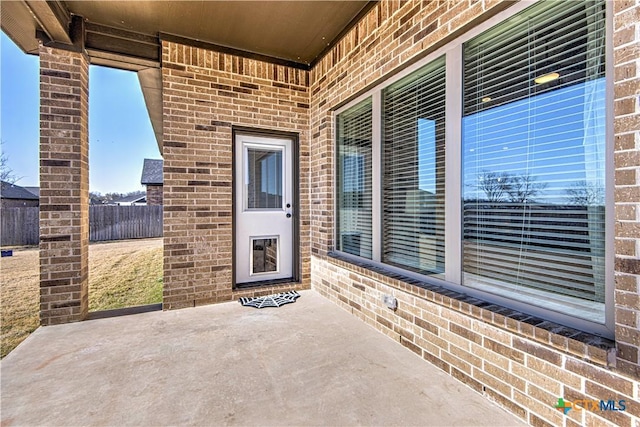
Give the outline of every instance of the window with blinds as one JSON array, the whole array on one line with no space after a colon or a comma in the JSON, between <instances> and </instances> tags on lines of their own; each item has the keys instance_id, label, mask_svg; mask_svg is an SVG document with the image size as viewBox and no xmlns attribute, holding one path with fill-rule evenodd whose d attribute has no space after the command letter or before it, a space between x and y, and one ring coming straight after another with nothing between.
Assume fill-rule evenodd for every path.
<instances>
[{"instance_id":1,"label":"window with blinds","mask_svg":"<svg viewBox=\"0 0 640 427\"><path fill-rule=\"evenodd\" d=\"M445 57L441 57L383 90L382 95L382 151L383 163L382 262L425 274L444 273L444 212L445 184L444 180L445 146Z\"/></svg>"},{"instance_id":2,"label":"window with blinds","mask_svg":"<svg viewBox=\"0 0 640 427\"><path fill-rule=\"evenodd\" d=\"M605 209L604 204L605 170L605 1L558 2L538 3L464 44L464 98L462 126L463 222L463 268L465 285L557 310L594 321L604 322Z\"/></svg>"},{"instance_id":3,"label":"window with blinds","mask_svg":"<svg viewBox=\"0 0 640 427\"><path fill-rule=\"evenodd\" d=\"M337 193L337 248L341 251L366 258L372 259L372 102L369 98L337 116L337 180L338 184Z\"/></svg>"}]
</instances>

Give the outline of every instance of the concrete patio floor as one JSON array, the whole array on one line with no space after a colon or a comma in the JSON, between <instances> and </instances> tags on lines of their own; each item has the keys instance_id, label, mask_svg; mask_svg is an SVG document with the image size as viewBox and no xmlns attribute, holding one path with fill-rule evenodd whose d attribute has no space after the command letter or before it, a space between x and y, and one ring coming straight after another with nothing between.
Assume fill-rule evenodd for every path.
<instances>
[{"instance_id":1,"label":"concrete patio floor","mask_svg":"<svg viewBox=\"0 0 640 427\"><path fill-rule=\"evenodd\" d=\"M338 425L503 426L524 425L521 421L314 292L306 290L294 305L259 310L241 306L236 302L165 312L161 311L40 328L1 362L1 425L65 425Z\"/></svg>"}]
</instances>

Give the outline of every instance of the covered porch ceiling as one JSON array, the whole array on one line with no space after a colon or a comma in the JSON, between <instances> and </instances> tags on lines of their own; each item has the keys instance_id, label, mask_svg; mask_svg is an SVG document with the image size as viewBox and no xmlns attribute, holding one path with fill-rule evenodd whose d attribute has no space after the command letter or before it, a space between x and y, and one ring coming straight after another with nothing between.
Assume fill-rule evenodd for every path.
<instances>
[{"instance_id":1,"label":"covered porch ceiling","mask_svg":"<svg viewBox=\"0 0 640 427\"><path fill-rule=\"evenodd\" d=\"M189 44L204 44L210 49L302 69L309 69L377 2L371 1L308 1L302 0L274 1L110 1L17 0L1 3L1 28L25 53L38 54L39 39L45 45L86 52L92 64L137 71L158 144L162 152L162 102L160 65L161 55L161 40L171 40Z\"/></svg>"},{"instance_id":2,"label":"covered porch ceiling","mask_svg":"<svg viewBox=\"0 0 640 427\"><path fill-rule=\"evenodd\" d=\"M159 61L159 39L173 36L214 45L222 50L226 49L304 68L312 64L364 13L376 2L366 1L308 1L302 0L272 1L63 1L18 0L2 3L2 28L25 52L37 54L39 38L46 44L78 45L82 41L93 63L115 66L137 70L145 66L151 66ZM82 24L74 22L74 17L81 17Z\"/></svg>"}]
</instances>

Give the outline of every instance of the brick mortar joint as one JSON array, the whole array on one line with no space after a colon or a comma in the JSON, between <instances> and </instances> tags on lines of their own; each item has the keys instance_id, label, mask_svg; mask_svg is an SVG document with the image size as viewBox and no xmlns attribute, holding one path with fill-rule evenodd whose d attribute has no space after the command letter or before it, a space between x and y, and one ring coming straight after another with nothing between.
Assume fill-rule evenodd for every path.
<instances>
[{"instance_id":1,"label":"brick mortar joint","mask_svg":"<svg viewBox=\"0 0 640 427\"><path fill-rule=\"evenodd\" d=\"M640 45L640 39L633 39L633 40L626 42L625 43L616 45L614 40L614 44L613 46L614 52L627 47ZM624 31L633 27L634 32L637 31L638 25L634 24L628 25L630 26L620 28L616 31L620 32ZM635 60L631 60L624 63L616 63L616 67L618 65L625 64L629 62L634 62L638 60L636 58Z\"/></svg>"},{"instance_id":2,"label":"brick mortar joint","mask_svg":"<svg viewBox=\"0 0 640 427\"><path fill-rule=\"evenodd\" d=\"M615 115L614 120L630 118L632 118L640 115L640 111L633 111L633 112L625 114L617 114ZM621 101L625 101L630 99L635 101L640 94L635 94L637 95L633 95L624 97L620 97L615 100L616 102ZM640 84L640 78L639 80L638 78L639 82ZM628 151L632 151L634 150L630 150Z\"/></svg>"},{"instance_id":3,"label":"brick mortar joint","mask_svg":"<svg viewBox=\"0 0 640 427\"><path fill-rule=\"evenodd\" d=\"M290 84L306 88L310 87L303 82L296 84L289 82L281 82L278 80L269 79L255 75L232 72L234 71L221 70L213 68L209 68L192 63L189 59L184 59L176 58L176 60L163 60L162 70L168 70L171 76L183 78L191 78L195 79L195 75L211 75L211 72L223 74L225 78L231 79L236 76L241 76L250 79L257 79L271 82L276 81L285 84ZM272 64L268 62L255 59L242 57L202 48L177 44L206 52L211 52L215 54L222 55L232 59L236 58L245 61L251 61L256 64L263 64L267 66L280 67L294 73L301 72L309 74L311 72L307 70L302 70L292 67L276 64ZM169 69L163 65L164 64L184 65L186 69L181 72L191 73L195 73L194 77L186 77L173 74L175 70ZM190 68L201 70L207 70L207 73L200 73L187 69Z\"/></svg>"},{"instance_id":4,"label":"brick mortar joint","mask_svg":"<svg viewBox=\"0 0 640 427\"><path fill-rule=\"evenodd\" d=\"M629 83L633 83L640 80L640 73L636 73L638 74L632 76L620 79L614 77L613 83L614 87L618 85ZM632 61L622 64L615 66L621 68L632 63L640 64L640 61ZM624 95L615 98L617 99L632 98L638 94L633 95Z\"/></svg>"},{"instance_id":5,"label":"brick mortar joint","mask_svg":"<svg viewBox=\"0 0 640 427\"><path fill-rule=\"evenodd\" d=\"M383 285L396 289L413 297L454 311L470 319L482 322L497 328L518 338L529 340L534 343L556 352L560 354L564 357L571 357L597 367L606 369L615 368L616 343L611 340L606 339L580 331L576 330L580 335L592 337L606 343L601 347L579 340L575 340L569 337L565 337L569 340L580 342L587 347L587 353L591 353L588 349L607 351L607 359L604 364L594 360L586 354L579 356L565 349L556 347L550 343L537 340L528 335L522 333L508 328L493 321L486 320L482 315L477 316L450 305L420 295L416 292L412 292L412 288L420 288L419 286L410 284L400 279L384 275L383 273L371 272L364 268L357 265L331 255L327 255L321 256L316 254L312 254L312 259L314 258L350 272L375 281ZM401 282L405 284L408 288L401 288L381 281L374 276L377 274L395 281ZM441 294L437 291L428 289L428 291L449 299L458 301L465 304L474 305L451 296ZM525 322L514 319L519 325ZM480 311L488 311L483 308L479 307ZM548 331L550 335L558 335ZM363 269L364 273L358 270ZM501 315L507 318L509 316Z\"/></svg>"}]
</instances>

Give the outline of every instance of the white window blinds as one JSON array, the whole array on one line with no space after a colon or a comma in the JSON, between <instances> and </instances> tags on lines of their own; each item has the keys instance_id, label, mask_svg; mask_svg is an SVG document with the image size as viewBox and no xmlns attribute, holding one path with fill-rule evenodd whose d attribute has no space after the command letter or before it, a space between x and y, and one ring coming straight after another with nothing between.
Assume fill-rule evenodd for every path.
<instances>
[{"instance_id":1,"label":"white window blinds","mask_svg":"<svg viewBox=\"0 0 640 427\"><path fill-rule=\"evenodd\" d=\"M591 320L604 321L604 258L605 236L604 182L605 178L605 6L603 1L556 1L539 3L464 44L463 191L463 260L464 284L550 308L555 308Z\"/></svg>"},{"instance_id":2,"label":"white window blinds","mask_svg":"<svg viewBox=\"0 0 640 427\"><path fill-rule=\"evenodd\" d=\"M337 233L338 241L336 247L343 252L371 259L372 255L372 102L369 98L337 116L337 180L338 184L337 193L338 208L337 213Z\"/></svg>"},{"instance_id":3,"label":"white window blinds","mask_svg":"<svg viewBox=\"0 0 640 427\"><path fill-rule=\"evenodd\" d=\"M385 89L382 94L382 113L383 125L382 148L383 163L382 262L425 274L444 273L444 208L445 186L444 180L445 128L445 58L441 57Z\"/></svg>"}]
</instances>

